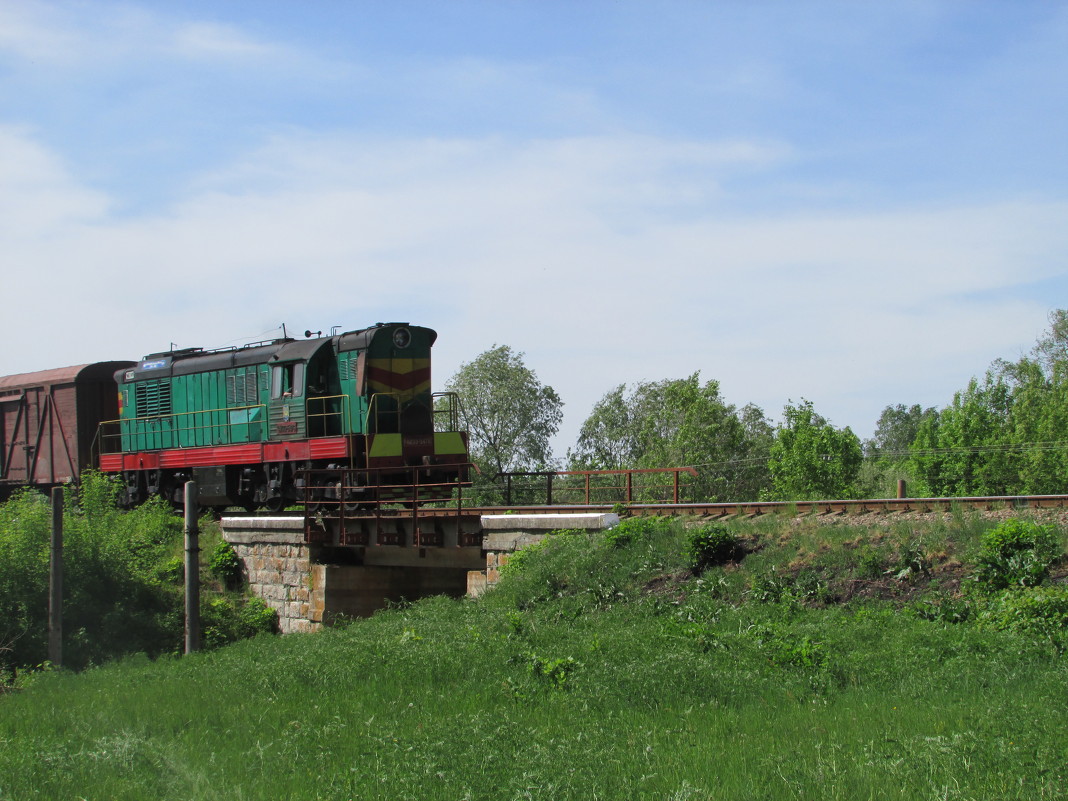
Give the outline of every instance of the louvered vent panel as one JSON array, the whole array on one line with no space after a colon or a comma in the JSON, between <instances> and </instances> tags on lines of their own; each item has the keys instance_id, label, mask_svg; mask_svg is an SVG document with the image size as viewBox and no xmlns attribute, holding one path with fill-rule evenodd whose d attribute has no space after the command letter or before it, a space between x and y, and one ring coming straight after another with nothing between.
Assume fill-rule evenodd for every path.
<instances>
[{"instance_id":1,"label":"louvered vent panel","mask_svg":"<svg viewBox=\"0 0 1068 801\"><path fill-rule=\"evenodd\" d=\"M170 385L169 381L159 380L138 383L136 387L136 416L145 417L169 415L172 411Z\"/></svg>"},{"instance_id":2,"label":"louvered vent panel","mask_svg":"<svg viewBox=\"0 0 1068 801\"><path fill-rule=\"evenodd\" d=\"M255 405L258 401L258 381L256 372L248 372L242 375L233 375L227 376L227 406L238 406Z\"/></svg>"}]
</instances>

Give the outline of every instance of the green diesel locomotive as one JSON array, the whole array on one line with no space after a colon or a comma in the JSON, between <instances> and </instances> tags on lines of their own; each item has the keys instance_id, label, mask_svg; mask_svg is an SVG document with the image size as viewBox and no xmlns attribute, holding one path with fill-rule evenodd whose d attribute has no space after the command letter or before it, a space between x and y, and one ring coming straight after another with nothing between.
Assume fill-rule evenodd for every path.
<instances>
[{"instance_id":1,"label":"green diesel locomotive","mask_svg":"<svg viewBox=\"0 0 1068 801\"><path fill-rule=\"evenodd\" d=\"M126 503L135 504L154 494L179 502L185 481L196 480L201 504L279 510L292 503L344 502L358 506L365 501L381 502L393 493L398 500L423 501L450 497L454 485L468 481L467 437L459 425L459 404L455 395L431 392L431 349L437 335L432 329L402 323L380 323L370 328L327 336L307 334L304 340L288 338L218 350L186 349L156 353L115 372L119 398L119 417L101 425L99 467L124 477Z\"/></svg>"}]
</instances>

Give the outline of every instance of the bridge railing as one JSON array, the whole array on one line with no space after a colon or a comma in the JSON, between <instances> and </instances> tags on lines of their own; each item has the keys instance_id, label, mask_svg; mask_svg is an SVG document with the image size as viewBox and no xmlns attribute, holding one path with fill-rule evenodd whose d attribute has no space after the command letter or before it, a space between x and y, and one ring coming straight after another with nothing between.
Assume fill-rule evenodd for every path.
<instances>
[{"instance_id":1,"label":"bridge railing","mask_svg":"<svg viewBox=\"0 0 1068 801\"><path fill-rule=\"evenodd\" d=\"M304 508L306 541L324 542L334 539L337 545L442 545L441 523L451 518L458 521L467 513L464 489L470 486L468 477L475 468L470 462L427 466L329 469L298 471L298 479L303 481L302 504ZM430 524L421 511L431 506L439 510ZM405 536L410 536L411 542L404 541ZM466 544L462 539L454 544Z\"/></svg>"},{"instance_id":2,"label":"bridge railing","mask_svg":"<svg viewBox=\"0 0 1068 801\"><path fill-rule=\"evenodd\" d=\"M526 497L523 502L531 504L564 505L648 502L682 503L682 475L697 477L697 470L692 467L558 471L527 471L503 473L496 475L494 481L504 480L505 505L512 505L521 491Z\"/></svg>"}]
</instances>

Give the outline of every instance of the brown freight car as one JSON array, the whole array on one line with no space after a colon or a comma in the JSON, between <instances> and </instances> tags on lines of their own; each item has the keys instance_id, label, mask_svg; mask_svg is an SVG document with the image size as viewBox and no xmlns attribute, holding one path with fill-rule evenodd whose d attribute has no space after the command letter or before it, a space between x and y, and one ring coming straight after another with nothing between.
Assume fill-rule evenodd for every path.
<instances>
[{"instance_id":1,"label":"brown freight car","mask_svg":"<svg viewBox=\"0 0 1068 801\"><path fill-rule=\"evenodd\" d=\"M0 377L0 498L7 497L15 488L29 485L45 488L78 479L82 470L94 464L93 444L100 422L119 418L117 388L114 378L115 371L132 366L135 362L115 361L76 366L31 373Z\"/></svg>"}]
</instances>

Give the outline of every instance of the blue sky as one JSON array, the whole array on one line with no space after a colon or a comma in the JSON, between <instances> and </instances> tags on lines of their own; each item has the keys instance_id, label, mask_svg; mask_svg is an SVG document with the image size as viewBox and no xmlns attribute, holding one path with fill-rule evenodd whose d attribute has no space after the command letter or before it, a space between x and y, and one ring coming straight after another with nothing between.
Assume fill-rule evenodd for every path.
<instances>
[{"instance_id":1,"label":"blue sky","mask_svg":"<svg viewBox=\"0 0 1068 801\"><path fill-rule=\"evenodd\" d=\"M786 402L807 398L833 422L868 437L883 407L898 403L941 406L995 358L1016 358L1042 333L1049 310L1068 305L1068 4L1061 2L326 2L42 2L0 1L0 261L5 289L0 375L141 354L175 345L214 347L270 337L283 322L293 331L360 327L381 320L408 320L437 328L436 382L494 344L510 344L566 401L561 456L595 401L616 384L702 374L736 404L755 402L776 420Z\"/></svg>"}]
</instances>

